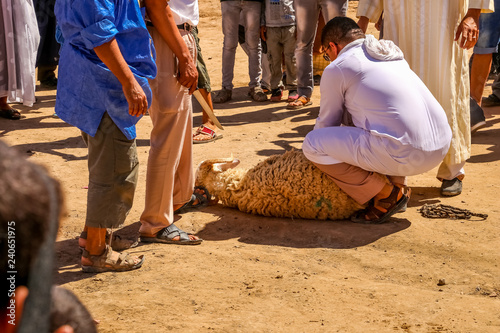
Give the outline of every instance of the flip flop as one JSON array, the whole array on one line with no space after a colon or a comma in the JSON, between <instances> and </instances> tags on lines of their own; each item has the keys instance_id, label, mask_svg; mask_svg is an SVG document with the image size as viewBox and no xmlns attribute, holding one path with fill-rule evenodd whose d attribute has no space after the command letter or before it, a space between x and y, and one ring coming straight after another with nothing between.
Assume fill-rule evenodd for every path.
<instances>
[{"instance_id":1,"label":"flip flop","mask_svg":"<svg viewBox=\"0 0 500 333\"><path fill-rule=\"evenodd\" d=\"M209 136L210 136L210 138L206 140L194 140L194 137L193 140L193 144L198 144L212 142L222 138L223 136L222 134L218 134L213 130L203 125L201 125L197 130L193 136L193 137L199 134L205 134Z\"/></svg>"},{"instance_id":2,"label":"flip flop","mask_svg":"<svg viewBox=\"0 0 500 333\"><path fill-rule=\"evenodd\" d=\"M306 106L312 105L312 102L309 97L308 99L306 96L300 96L298 99L292 102L291 102L287 105L287 109L298 109L302 108Z\"/></svg>"},{"instance_id":3,"label":"flip flop","mask_svg":"<svg viewBox=\"0 0 500 333\"><path fill-rule=\"evenodd\" d=\"M174 211L174 214L180 214L193 210L199 209L208 205L209 202L211 197L210 194L206 188L201 186L196 186L193 193L190 201L186 203L181 207ZM200 190L204 192L204 194L197 193L196 189L197 190ZM198 199L198 203L194 204L194 203Z\"/></svg>"},{"instance_id":4,"label":"flip flop","mask_svg":"<svg viewBox=\"0 0 500 333\"><path fill-rule=\"evenodd\" d=\"M173 224L160 230L156 235L152 237L146 236L141 235L141 241L147 243L162 243L166 244L189 245L199 245L204 241L201 239L191 240L188 236L193 235L184 231L179 228ZM178 240L174 240L173 238L178 237L176 236L180 236Z\"/></svg>"},{"instance_id":5,"label":"flip flop","mask_svg":"<svg viewBox=\"0 0 500 333\"><path fill-rule=\"evenodd\" d=\"M12 108L8 109L0 109L0 117L7 118L5 119L17 120L21 119L21 114L19 110Z\"/></svg>"}]
</instances>

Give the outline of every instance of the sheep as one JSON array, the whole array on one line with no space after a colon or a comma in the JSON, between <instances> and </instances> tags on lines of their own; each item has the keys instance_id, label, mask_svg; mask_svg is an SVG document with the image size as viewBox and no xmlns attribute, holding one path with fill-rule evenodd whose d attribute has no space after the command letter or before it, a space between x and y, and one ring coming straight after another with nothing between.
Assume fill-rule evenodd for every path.
<instances>
[{"instance_id":1,"label":"sheep","mask_svg":"<svg viewBox=\"0 0 500 333\"><path fill-rule=\"evenodd\" d=\"M282 155L274 155L259 163L254 167L248 170L233 168L239 164L239 160L231 158L205 161L200 164L196 173L196 185L205 187L208 191L222 202L223 206L236 208L243 212L268 216L324 220L328 219L332 220L347 219L357 211L364 208L345 193L325 174L310 162L303 154L301 150L291 150Z\"/></svg>"}]
</instances>

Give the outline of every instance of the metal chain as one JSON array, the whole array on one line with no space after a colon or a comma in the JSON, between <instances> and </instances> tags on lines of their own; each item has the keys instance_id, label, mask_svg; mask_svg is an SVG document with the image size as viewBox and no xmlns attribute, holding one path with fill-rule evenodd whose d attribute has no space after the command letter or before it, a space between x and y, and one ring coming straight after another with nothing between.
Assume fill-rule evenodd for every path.
<instances>
[{"instance_id":1,"label":"metal chain","mask_svg":"<svg viewBox=\"0 0 500 333\"><path fill-rule=\"evenodd\" d=\"M474 216L477 217L482 218L482 220L486 220L488 216L487 214L474 213L468 210L455 207L449 205L439 204L424 204L419 210L423 217L432 218L438 218L461 219L469 219Z\"/></svg>"}]
</instances>

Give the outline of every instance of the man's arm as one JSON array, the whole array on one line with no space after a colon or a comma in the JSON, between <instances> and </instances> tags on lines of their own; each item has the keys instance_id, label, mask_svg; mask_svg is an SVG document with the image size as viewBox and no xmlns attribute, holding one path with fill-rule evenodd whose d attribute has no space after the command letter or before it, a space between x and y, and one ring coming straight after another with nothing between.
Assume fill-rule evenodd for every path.
<instances>
[{"instance_id":1,"label":"man's arm","mask_svg":"<svg viewBox=\"0 0 500 333\"><path fill-rule=\"evenodd\" d=\"M176 56L179 62L179 72L180 76L178 79L180 84L188 88L191 95L196 90L197 86L198 73L194 62L187 46L179 32L174 20L170 7L168 5L168 0L144 0L147 13L153 24L166 43Z\"/></svg>"},{"instance_id":2,"label":"man's arm","mask_svg":"<svg viewBox=\"0 0 500 333\"><path fill-rule=\"evenodd\" d=\"M129 114L137 117L146 113L148 108L147 98L142 88L135 78L128 65L124 59L116 41L116 38L110 41L94 48L95 52L100 59L118 79L122 86L124 94L129 105Z\"/></svg>"},{"instance_id":3,"label":"man's arm","mask_svg":"<svg viewBox=\"0 0 500 333\"><path fill-rule=\"evenodd\" d=\"M342 122L343 108L345 101L345 92L343 88L344 79L342 74L338 68L334 66L329 66L324 71L321 80L320 90L321 94L320 101L320 110L315 124L314 129L318 129L326 127L336 126L340 126Z\"/></svg>"}]
</instances>

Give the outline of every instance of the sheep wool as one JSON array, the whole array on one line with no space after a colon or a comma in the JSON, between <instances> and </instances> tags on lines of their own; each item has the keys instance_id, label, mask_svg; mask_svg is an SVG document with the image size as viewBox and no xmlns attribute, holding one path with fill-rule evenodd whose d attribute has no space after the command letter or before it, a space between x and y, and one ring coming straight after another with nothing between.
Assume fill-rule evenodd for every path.
<instances>
[{"instance_id":1,"label":"sheep wool","mask_svg":"<svg viewBox=\"0 0 500 333\"><path fill-rule=\"evenodd\" d=\"M249 170L239 169L232 169L240 161L231 159L209 160L201 163L197 171L196 185L205 186L210 193L218 198L224 206L236 208L243 212L268 216L324 220L328 219L333 220L346 219L356 212L364 207L360 205L339 188L330 178L306 159L301 150L291 150L282 155L274 155L261 162Z\"/></svg>"}]
</instances>

